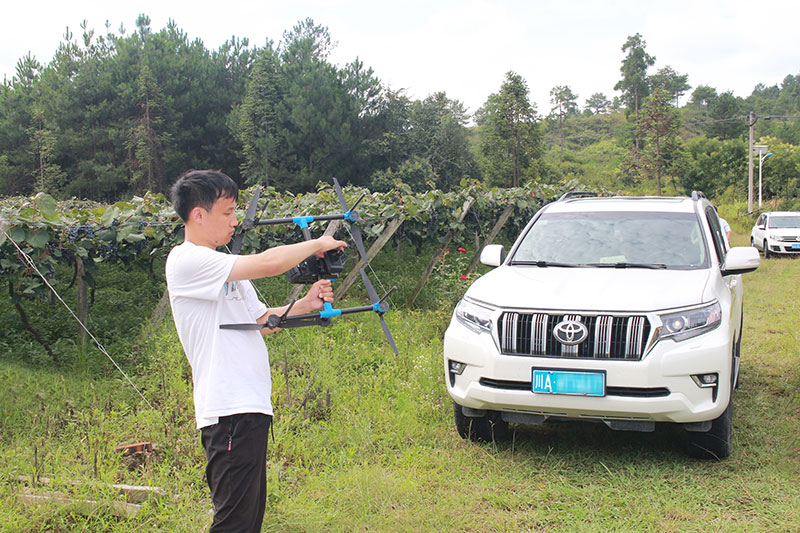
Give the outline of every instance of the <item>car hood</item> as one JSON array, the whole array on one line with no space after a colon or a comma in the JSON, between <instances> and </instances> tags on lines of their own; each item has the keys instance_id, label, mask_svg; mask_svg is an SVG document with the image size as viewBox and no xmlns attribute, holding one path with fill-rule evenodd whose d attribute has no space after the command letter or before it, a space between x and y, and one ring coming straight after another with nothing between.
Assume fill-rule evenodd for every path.
<instances>
[{"instance_id":1,"label":"car hood","mask_svg":"<svg viewBox=\"0 0 800 533\"><path fill-rule=\"evenodd\" d=\"M770 235L781 236L796 236L800 235L800 228L769 228L765 230L766 234Z\"/></svg>"},{"instance_id":2,"label":"car hood","mask_svg":"<svg viewBox=\"0 0 800 533\"><path fill-rule=\"evenodd\" d=\"M466 293L470 298L500 307L537 309L615 312L648 312L694 305L706 302L704 297L711 269L687 270L669 270L598 268L572 268L521 266L501 266L476 280Z\"/></svg>"}]
</instances>

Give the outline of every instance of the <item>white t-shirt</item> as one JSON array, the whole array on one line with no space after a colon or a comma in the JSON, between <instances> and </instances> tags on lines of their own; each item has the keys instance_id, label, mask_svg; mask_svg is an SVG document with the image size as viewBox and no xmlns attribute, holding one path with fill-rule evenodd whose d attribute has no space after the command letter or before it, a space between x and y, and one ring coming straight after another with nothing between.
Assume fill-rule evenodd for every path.
<instances>
[{"instance_id":1,"label":"white t-shirt","mask_svg":"<svg viewBox=\"0 0 800 533\"><path fill-rule=\"evenodd\" d=\"M267 307L259 301L250 281L225 282L238 256L222 253L187 241L172 249L166 261L166 277L172 311L178 335L192 369L197 429L218 423L218 417L234 414L255 412L272 415L271 394L271 380L268 353L263 337L258 331L248 331L220 329L220 324L233 323L252 323L266 312Z\"/></svg>"}]
</instances>

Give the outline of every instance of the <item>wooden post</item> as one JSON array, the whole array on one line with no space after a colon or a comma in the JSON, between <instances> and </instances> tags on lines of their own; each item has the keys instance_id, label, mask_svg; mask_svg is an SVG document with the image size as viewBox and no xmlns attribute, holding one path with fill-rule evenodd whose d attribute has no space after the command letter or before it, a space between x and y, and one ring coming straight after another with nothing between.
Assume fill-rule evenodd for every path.
<instances>
[{"instance_id":1,"label":"wooden post","mask_svg":"<svg viewBox=\"0 0 800 533\"><path fill-rule=\"evenodd\" d=\"M425 270L416 287L413 294L409 300L407 305L413 305L413 304L424 287L433 270L436 263L442 255L444 251L449 245L453 238L453 231L451 228L446 235L445 242L436 252ZM457 221L461 223L464 219L475 198L469 197L464 203L462 207L462 211Z\"/></svg>"},{"instance_id":2,"label":"wooden post","mask_svg":"<svg viewBox=\"0 0 800 533\"><path fill-rule=\"evenodd\" d=\"M370 248L367 252L367 258L369 262L375 257L402 224L404 220L404 216L402 215L394 219L393 218L384 231ZM366 266L360 257L355 266L334 291L334 300L340 300L344 295L352 286L360 275L360 270Z\"/></svg>"},{"instance_id":3,"label":"wooden post","mask_svg":"<svg viewBox=\"0 0 800 533\"><path fill-rule=\"evenodd\" d=\"M85 280L85 269L83 261L80 256L76 254L75 256L77 267L77 315L78 319L83 325L87 327L89 298L88 300L88 285ZM84 353L87 347L87 335L83 326L79 326L79 337L81 349Z\"/></svg>"},{"instance_id":4,"label":"wooden post","mask_svg":"<svg viewBox=\"0 0 800 533\"><path fill-rule=\"evenodd\" d=\"M503 226L508 220L513 212L514 206L513 204L509 204L505 209L498 220L495 224L483 245L492 244L499 233ZM469 274L476 267L480 257L481 251L481 246L479 246L467 269L466 274Z\"/></svg>"}]
</instances>

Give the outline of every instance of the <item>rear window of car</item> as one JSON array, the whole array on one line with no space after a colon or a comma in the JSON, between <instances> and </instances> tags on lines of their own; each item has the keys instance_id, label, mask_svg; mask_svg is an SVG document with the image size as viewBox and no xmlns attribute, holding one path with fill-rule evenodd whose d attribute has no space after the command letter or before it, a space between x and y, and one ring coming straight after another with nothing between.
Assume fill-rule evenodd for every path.
<instances>
[{"instance_id":1,"label":"rear window of car","mask_svg":"<svg viewBox=\"0 0 800 533\"><path fill-rule=\"evenodd\" d=\"M542 213L527 232L514 253L511 263L545 262L582 266L592 266L619 263L662 265L667 268L680 269L708 268L708 250L698 218L692 213L654 212L626 212Z\"/></svg>"}]
</instances>

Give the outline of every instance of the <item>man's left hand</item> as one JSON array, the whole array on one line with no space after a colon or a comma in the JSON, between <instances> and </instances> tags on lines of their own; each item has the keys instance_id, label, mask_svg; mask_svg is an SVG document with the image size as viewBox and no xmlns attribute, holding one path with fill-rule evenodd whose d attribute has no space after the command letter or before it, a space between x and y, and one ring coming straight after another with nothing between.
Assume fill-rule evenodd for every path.
<instances>
[{"instance_id":1,"label":"man's left hand","mask_svg":"<svg viewBox=\"0 0 800 533\"><path fill-rule=\"evenodd\" d=\"M318 309L322 308L325 301L333 303L333 288L330 280L322 279L313 284L304 298L311 309Z\"/></svg>"}]
</instances>

